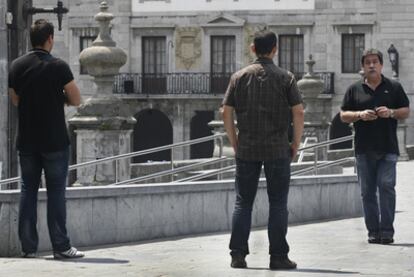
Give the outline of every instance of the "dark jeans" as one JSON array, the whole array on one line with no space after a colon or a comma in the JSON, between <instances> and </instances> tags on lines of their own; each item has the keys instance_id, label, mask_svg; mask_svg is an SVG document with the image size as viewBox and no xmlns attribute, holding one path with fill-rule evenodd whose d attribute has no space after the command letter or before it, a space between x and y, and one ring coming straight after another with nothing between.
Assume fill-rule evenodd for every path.
<instances>
[{"instance_id":1,"label":"dark jeans","mask_svg":"<svg viewBox=\"0 0 414 277\"><path fill-rule=\"evenodd\" d=\"M34 152L19 152L22 180L21 197L20 201L19 220L19 236L22 246L22 251L26 253L33 253L37 251L38 243L38 235L36 226L37 220L37 198L42 169L44 169L46 182L47 194L47 220L50 237L54 251L67 251L70 247L70 242L67 235L66 224L66 202L65 197L66 183L68 168L69 148L63 151L46 153Z\"/></svg>"},{"instance_id":2,"label":"dark jeans","mask_svg":"<svg viewBox=\"0 0 414 277\"><path fill-rule=\"evenodd\" d=\"M287 206L290 178L290 158L271 161L247 161L236 159L236 174L235 181L236 197L235 208L233 214L232 231L230 245L231 255L245 255L249 254L248 242L251 226L251 217L252 209L257 190L262 165L263 163L267 182L267 191L269 203L268 237L269 239L269 255L285 257L289 251L289 246L286 240L288 221L288 213Z\"/></svg>"},{"instance_id":3,"label":"dark jeans","mask_svg":"<svg viewBox=\"0 0 414 277\"><path fill-rule=\"evenodd\" d=\"M395 190L396 178L396 164L398 157L396 154L385 154L381 155L369 154L358 154L356 157L358 178L361 189L362 199L366 226L368 230L368 235L387 237L393 237L394 233L393 223L395 214L396 196ZM379 206L378 204L377 189L379 196Z\"/></svg>"}]
</instances>

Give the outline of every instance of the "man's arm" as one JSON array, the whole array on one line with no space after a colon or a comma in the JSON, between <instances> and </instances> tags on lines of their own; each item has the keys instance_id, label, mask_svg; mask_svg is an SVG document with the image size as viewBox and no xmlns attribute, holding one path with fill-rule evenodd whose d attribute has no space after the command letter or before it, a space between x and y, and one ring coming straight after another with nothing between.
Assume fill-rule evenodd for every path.
<instances>
[{"instance_id":1,"label":"man's arm","mask_svg":"<svg viewBox=\"0 0 414 277\"><path fill-rule=\"evenodd\" d=\"M398 120L399 119L404 119L408 118L410 111L409 107L403 107L395 109L391 109L385 106L380 106L382 107L378 107L376 111L378 116L384 118L393 118Z\"/></svg>"},{"instance_id":2,"label":"man's arm","mask_svg":"<svg viewBox=\"0 0 414 277\"><path fill-rule=\"evenodd\" d=\"M74 80L72 80L64 86L64 88L66 95L66 103L69 105L75 106L79 106L81 102L81 98L79 89L76 84Z\"/></svg>"},{"instance_id":3,"label":"man's arm","mask_svg":"<svg viewBox=\"0 0 414 277\"><path fill-rule=\"evenodd\" d=\"M396 119L400 120L408 118L410 113L410 108L408 107L402 107L400 108L392 110L394 111L394 113L393 117Z\"/></svg>"},{"instance_id":4,"label":"man's arm","mask_svg":"<svg viewBox=\"0 0 414 277\"><path fill-rule=\"evenodd\" d=\"M9 94L13 105L17 107L19 103L19 97L13 88L9 88Z\"/></svg>"},{"instance_id":5,"label":"man's arm","mask_svg":"<svg viewBox=\"0 0 414 277\"><path fill-rule=\"evenodd\" d=\"M220 110L220 111L224 124L225 129L229 140L233 148L235 153L237 153L238 140L236 132L236 128L234 122L234 107L225 105L224 104Z\"/></svg>"},{"instance_id":6,"label":"man's arm","mask_svg":"<svg viewBox=\"0 0 414 277\"><path fill-rule=\"evenodd\" d=\"M299 105L292 106L292 112L293 132L293 140L291 144L291 149L292 161L296 156L298 148L299 149L303 132L304 126L304 109L302 104L297 104Z\"/></svg>"},{"instance_id":7,"label":"man's arm","mask_svg":"<svg viewBox=\"0 0 414 277\"><path fill-rule=\"evenodd\" d=\"M378 117L376 111L369 109L365 110L359 111L341 111L340 114L340 118L342 122L347 123L351 123L355 122L359 120L368 121L376 120Z\"/></svg>"}]
</instances>

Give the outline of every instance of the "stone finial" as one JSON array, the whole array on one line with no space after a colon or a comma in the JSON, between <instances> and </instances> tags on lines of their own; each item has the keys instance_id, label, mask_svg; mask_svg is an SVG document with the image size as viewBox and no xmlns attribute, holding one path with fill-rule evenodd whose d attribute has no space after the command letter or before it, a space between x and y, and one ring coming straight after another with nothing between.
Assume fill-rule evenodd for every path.
<instances>
[{"instance_id":1,"label":"stone finial","mask_svg":"<svg viewBox=\"0 0 414 277\"><path fill-rule=\"evenodd\" d=\"M308 67L308 74L312 76L314 75L313 66L314 66L316 62L312 59L312 54L309 55L309 60L306 61L306 63Z\"/></svg>"},{"instance_id":2,"label":"stone finial","mask_svg":"<svg viewBox=\"0 0 414 277\"><path fill-rule=\"evenodd\" d=\"M99 34L95 41L91 44L94 46L105 46L112 47L116 46L116 44L112 39L110 35L110 30L109 26L111 21L114 17L113 14L109 13L108 10L109 7L106 1L102 1L100 5L100 12L94 16L94 18L99 24L99 30L100 28Z\"/></svg>"},{"instance_id":3,"label":"stone finial","mask_svg":"<svg viewBox=\"0 0 414 277\"><path fill-rule=\"evenodd\" d=\"M100 12L93 17L98 21L100 27L100 31L96 40L92 44L92 46L85 49L81 53L79 59L81 64L87 68L88 74L95 77L95 82L98 82L97 78L105 77L112 78L119 73L119 68L126 63L127 57L126 52L116 46L116 44L112 39L110 33L110 21L115 17L110 13L108 11L108 5L106 1L100 3ZM105 89L106 95L111 93L112 84ZM101 93L102 89L97 89L98 93ZM108 82L113 82L113 80L108 80Z\"/></svg>"},{"instance_id":4,"label":"stone finial","mask_svg":"<svg viewBox=\"0 0 414 277\"><path fill-rule=\"evenodd\" d=\"M299 89L302 93L304 98L317 98L319 94L323 92L324 88L324 85L319 76L316 75L313 70L313 66L314 66L316 62L313 59L312 55L309 55L309 60L305 61L308 66L308 71L303 77L301 80L299 80L297 84Z\"/></svg>"}]
</instances>

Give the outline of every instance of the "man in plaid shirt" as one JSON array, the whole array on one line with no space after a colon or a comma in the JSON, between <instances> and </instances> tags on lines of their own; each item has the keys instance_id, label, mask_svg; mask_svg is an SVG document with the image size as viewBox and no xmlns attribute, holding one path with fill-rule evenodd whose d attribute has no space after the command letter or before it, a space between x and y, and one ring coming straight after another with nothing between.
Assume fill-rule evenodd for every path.
<instances>
[{"instance_id":1,"label":"man in plaid shirt","mask_svg":"<svg viewBox=\"0 0 414 277\"><path fill-rule=\"evenodd\" d=\"M269 268L274 269L295 269L297 264L288 258L289 246L286 240L288 217L287 203L290 179L290 163L295 156L300 145L304 122L304 112L301 97L293 74L275 65L272 60L277 51L277 37L273 32L262 31L255 34L254 43L251 47L257 58L255 62L233 74L224 98L221 111L226 131L236 155L236 174L235 178L236 200L233 216L232 231L230 245L232 259L231 266L235 268L243 268L247 267L245 256L249 254L248 241L251 225L251 214L262 166L264 165L269 201L269 217L268 228L270 263ZM293 120L293 140L290 144L288 138L289 116L291 112ZM234 111L237 118L237 134L234 122Z\"/></svg>"}]
</instances>

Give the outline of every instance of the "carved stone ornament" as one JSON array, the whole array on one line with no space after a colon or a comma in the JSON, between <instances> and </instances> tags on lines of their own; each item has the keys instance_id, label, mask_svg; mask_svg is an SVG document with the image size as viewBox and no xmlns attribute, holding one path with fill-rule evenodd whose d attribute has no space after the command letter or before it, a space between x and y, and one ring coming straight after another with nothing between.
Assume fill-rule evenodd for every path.
<instances>
[{"instance_id":1,"label":"carved stone ornament","mask_svg":"<svg viewBox=\"0 0 414 277\"><path fill-rule=\"evenodd\" d=\"M176 49L175 53L176 53L177 60L181 62L187 71L200 59L201 55L201 39L200 32L201 32L200 28L192 27L185 27L183 28L177 28L176 31L177 36L176 37ZM176 65L179 66L179 64Z\"/></svg>"}]
</instances>

